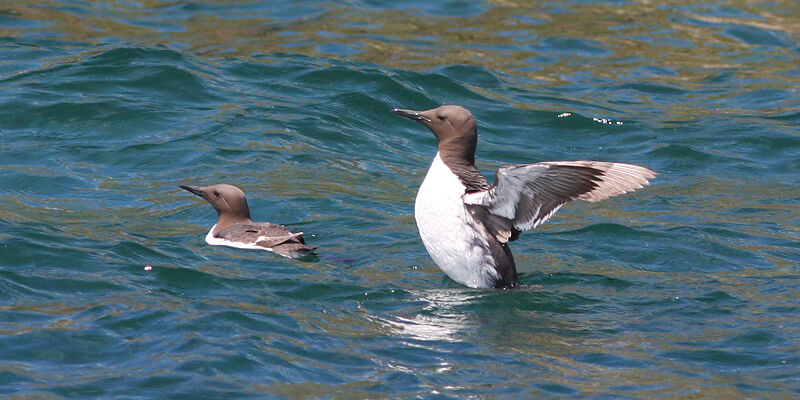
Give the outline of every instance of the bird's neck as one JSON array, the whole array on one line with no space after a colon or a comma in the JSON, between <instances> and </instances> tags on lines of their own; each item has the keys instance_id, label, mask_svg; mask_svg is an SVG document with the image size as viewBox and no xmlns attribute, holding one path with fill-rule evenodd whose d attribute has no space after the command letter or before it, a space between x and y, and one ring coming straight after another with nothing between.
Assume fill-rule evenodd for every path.
<instances>
[{"instance_id":1,"label":"bird's neck","mask_svg":"<svg viewBox=\"0 0 800 400\"><path fill-rule=\"evenodd\" d=\"M252 223L249 212L246 214L242 214L220 213L218 219L216 226L213 233L215 234L221 230L232 225L243 223Z\"/></svg>"},{"instance_id":2,"label":"bird's neck","mask_svg":"<svg viewBox=\"0 0 800 400\"><path fill-rule=\"evenodd\" d=\"M455 174L466 188L466 193L488 189L490 185L474 164L475 142L460 142L456 140L446 140L439 143L439 155L444 164Z\"/></svg>"},{"instance_id":3,"label":"bird's neck","mask_svg":"<svg viewBox=\"0 0 800 400\"><path fill-rule=\"evenodd\" d=\"M441 140L439 143L438 149L442 158L454 164L463 165L474 165L475 157L475 153L477 145L477 139L454 137Z\"/></svg>"}]
</instances>

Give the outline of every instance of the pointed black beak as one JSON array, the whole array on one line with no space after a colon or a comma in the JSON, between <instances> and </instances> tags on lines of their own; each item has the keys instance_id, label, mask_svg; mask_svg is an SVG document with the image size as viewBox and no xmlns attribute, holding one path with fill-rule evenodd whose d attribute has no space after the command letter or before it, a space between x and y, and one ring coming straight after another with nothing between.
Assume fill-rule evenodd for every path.
<instances>
[{"instance_id":1,"label":"pointed black beak","mask_svg":"<svg viewBox=\"0 0 800 400\"><path fill-rule=\"evenodd\" d=\"M431 120L425 116L421 115L419 111L395 108L392 112L405 117L413 120L420 121L431 122Z\"/></svg>"},{"instance_id":2,"label":"pointed black beak","mask_svg":"<svg viewBox=\"0 0 800 400\"><path fill-rule=\"evenodd\" d=\"M201 189L200 187L195 186L179 185L179 187L205 199L207 198L208 194L202 190Z\"/></svg>"}]
</instances>

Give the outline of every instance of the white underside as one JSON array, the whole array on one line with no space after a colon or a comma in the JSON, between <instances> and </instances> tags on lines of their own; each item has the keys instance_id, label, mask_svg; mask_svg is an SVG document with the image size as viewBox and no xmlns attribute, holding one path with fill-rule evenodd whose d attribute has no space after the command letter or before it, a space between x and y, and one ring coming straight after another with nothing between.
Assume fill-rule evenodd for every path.
<instances>
[{"instance_id":1,"label":"white underside","mask_svg":"<svg viewBox=\"0 0 800 400\"><path fill-rule=\"evenodd\" d=\"M476 223L466 209L462 197L465 192L465 187L454 173L446 166L437 153L417 194L415 205L415 217L421 238L426 249L436 264L453 280L469 287L480 288L493 287L499 276L494 267L495 263L489 250L486 231L482 224Z\"/></svg>"},{"instance_id":2,"label":"white underside","mask_svg":"<svg viewBox=\"0 0 800 400\"><path fill-rule=\"evenodd\" d=\"M213 225L205 237L205 241L210 245L220 246L224 246L242 249L255 250L263 250L273 252L273 249L267 247L259 246L254 243L248 243L231 241L220 238L214 237L213 232L217 224ZM260 236L256 241L256 242L267 239L267 236Z\"/></svg>"}]
</instances>

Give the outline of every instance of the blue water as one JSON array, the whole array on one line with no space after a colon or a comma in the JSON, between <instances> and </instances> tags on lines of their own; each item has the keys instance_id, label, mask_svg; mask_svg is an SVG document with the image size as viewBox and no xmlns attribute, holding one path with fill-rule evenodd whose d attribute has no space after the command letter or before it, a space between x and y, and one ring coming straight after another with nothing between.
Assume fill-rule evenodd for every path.
<instances>
[{"instance_id":1,"label":"blue water","mask_svg":"<svg viewBox=\"0 0 800 400\"><path fill-rule=\"evenodd\" d=\"M504 2L347 1L313 2L36 1L22 0L0 6L0 396L22 398L794 398L800 396L800 35L800 14L794 0L752 3L734 0L719 2L554 1L528 6ZM470 108L479 123L478 167L491 179L498 165L549 160L596 159L642 164L660 173L649 188L604 202L568 204L549 222L512 244L525 290L469 290L446 278L431 261L417 236L412 201L435 150L435 138L423 126L391 114L392 107L428 109L446 102ZM247 193L254 219L284 223L320 249L318 262L293 261L267 253L208 246L202 238L216 218L212 208L176 185L235 183Z\"/></svg>"}]
</instances>

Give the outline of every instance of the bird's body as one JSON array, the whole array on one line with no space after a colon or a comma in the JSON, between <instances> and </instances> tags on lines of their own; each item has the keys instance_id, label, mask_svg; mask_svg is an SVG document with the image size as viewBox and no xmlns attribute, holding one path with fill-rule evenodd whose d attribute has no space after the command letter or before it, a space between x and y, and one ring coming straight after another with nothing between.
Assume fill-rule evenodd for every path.
<instances>
[{"instance_id":1,"label":"bird's body","mask_svg":"<svg viewBox=\"0 0 800 400\"><path fill-rule=\"evenodd\" d=\"M208 232L205 239L208 244L225 246L243 249L254 249L271 251L286 257L299 258L313 253L315 247L307 246L302 236L302 232L292 233L284 225L278 225L267 222L253 222L250 217L249 209L244 193L239 189L231 185L221 184L213 186L201 187L180 185L180 187L205 199L218 211L218 221Z\"/></svg>"},{"instance_id":2,"label":"bird's body","mask_svg":"<svg viewBox=\"0 0 800 400\"><path fill-rule=\"evenodd\" d=\"M450 278L466 286L478 288L496 287L501 288L512 287L518 284L516 268L508 243L517 239L522 231L530 229L545 221L566 202L577 199L597 201L643 187L656 174L645 168L631 164L590 161L565 161L506 166L499 168L494 185L490 185L474 165L474 155L477 144L477 128L470 112L460 106L443 106L432 110L418 111L395 109L395 113L420 122L429 127L439 141L438 151L418 192L415 204L415 217L423 244L433 260Z\"/></svg>"},{"instance_id":3,"label":"bird's body","mask_svg":"<svg viewBox=\"0 0 800 400\"><path fill-rule=\"evenodd\" d=\"M462 198L466 188L452 171L445 165L437 153L420 187L415 202L415 217L420 235L428 253L437 265L454 280L471 287L492 287L498 279L497 263L493 257L489 243L491 239L482 224L470 215Z\"/></svg>"}]
</instances>

